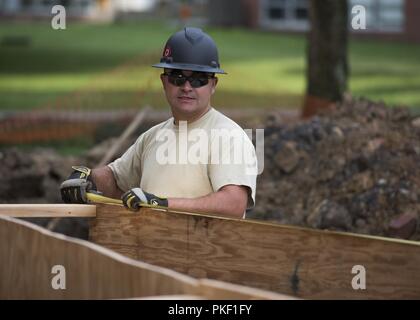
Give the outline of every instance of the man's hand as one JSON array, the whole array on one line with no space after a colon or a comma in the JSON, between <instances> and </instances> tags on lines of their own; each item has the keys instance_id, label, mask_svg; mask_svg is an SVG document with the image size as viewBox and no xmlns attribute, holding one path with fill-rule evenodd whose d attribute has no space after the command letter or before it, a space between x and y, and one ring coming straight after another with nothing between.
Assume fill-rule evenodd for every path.
<instances>
[{"instance_id":1,"label":"man's hand","mask_svg":"<svg viewBox=\"0 0 420 320\"><path fill-rule=\"evenodd\" d=\"M122 195L122 200L125 207L133 211L137 211L142 205L149 207L158 206L168 207L168 200L165 198L158 197L152 194L146 192L139 188L133 188Z\"/></svg>"},{"instance_id":2,"label":"man's hand","mask_svg":"<svg viewBox=\"0 0 420 320\"><path fill-rule=\"evenodd\" d=\"M96 186L92 179L91 174L91 169L83 166L73 166L72 169L74 170L68 178L61 184L60 188L62 199L65 203L87 203L87 199L86 192L92 191L96 191Z\"/></svg>"}]
</instances>

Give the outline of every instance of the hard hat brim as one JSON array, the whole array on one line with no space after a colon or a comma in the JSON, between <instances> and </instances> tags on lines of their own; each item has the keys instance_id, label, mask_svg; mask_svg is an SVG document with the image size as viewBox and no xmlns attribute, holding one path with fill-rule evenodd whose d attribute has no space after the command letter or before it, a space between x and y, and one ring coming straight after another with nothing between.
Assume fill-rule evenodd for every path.
<instances>
[{"instance_id":1,"label":"hard hat brim","mask_svg":"<svg viewBox=\"0 0 420 320\"><path fill-rule=\"evenodd\" d=\"M198 65L192 64L172 63L168 63L163 62L156 64L152 65L152 67L159 68L164 68L182 70L186 70L211 73L223 74L227 74L225 71L219 68L213 68L209 66Z\"/></svg>"}]
</instances>

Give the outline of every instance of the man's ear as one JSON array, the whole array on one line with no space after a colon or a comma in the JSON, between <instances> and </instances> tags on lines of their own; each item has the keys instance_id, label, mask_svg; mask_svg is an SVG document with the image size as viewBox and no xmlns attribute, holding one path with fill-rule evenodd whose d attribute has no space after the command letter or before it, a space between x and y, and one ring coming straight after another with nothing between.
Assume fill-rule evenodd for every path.
<instances>
[{"instance_id":1,"label":"man's ear","mask_svg":"<svg viewBox=\"0 0 420 320\"><path fill-rule=\"evenodd\" d=\"M165 87L164 75L162 74L161 73L160 77L163 87Z\"/></svg>"},{"instance_id":2,"label":"man's ear","mask_svg":"<svg viewBox=\"0 0 420 320\"><path fill-rule=\"evenodd\" d=\"M213 78L214 82L213 80L212 90L212 94L216 93L215 92L216 87L218 82L218 78L216 77Z\"/></svg>"}]
</instances>

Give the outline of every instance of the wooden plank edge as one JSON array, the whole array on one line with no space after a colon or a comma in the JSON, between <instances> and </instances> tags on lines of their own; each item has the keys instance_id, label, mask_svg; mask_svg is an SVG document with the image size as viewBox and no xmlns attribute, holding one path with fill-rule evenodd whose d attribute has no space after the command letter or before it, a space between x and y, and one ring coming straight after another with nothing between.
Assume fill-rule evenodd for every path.
<instances>
[{"instance_id":1,"label":"wooden plank edge","mask_svg":"<svg viewBox=\"0 0 420 320\"><path fill-rule=\"evenodd\" d=\"M0 204L0 215L18 218L27 218L50 217L96 217L96 205L80 204Z\"/></svg>"}]
</instances>

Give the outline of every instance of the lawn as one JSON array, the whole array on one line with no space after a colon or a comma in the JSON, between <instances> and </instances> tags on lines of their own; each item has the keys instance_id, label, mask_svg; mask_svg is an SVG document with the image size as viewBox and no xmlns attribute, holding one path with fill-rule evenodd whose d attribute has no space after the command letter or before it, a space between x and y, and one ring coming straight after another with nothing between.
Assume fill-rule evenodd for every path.
<instances>
[{"instance_id":1,"label":"lawn","mask_svg":"<svg viewBox=\"0 0 420 320\"><path fill-rule=\"evenodd\" d=\"M0 24L0 110L27 110L37 108L72 109L98 109L138 107L147 104L160 108L166 107L159 80L159 71L149 66L158 61L164 42L175 29L161 24L148 22L139 24L88 25L67 23L67 30L52 30L48 23L26 24ZM222 66L229 74L220 76L219 88L213 102L214 106L235 108L239 107L256 108L274 107L293 108L300 106L305 88L305 38L301 35L286 35L238 29L207 29L219 45ZM376 100L382 100L392 105L407 105L420 109L420 45L414 45L376 41L352 41L349 48L351 69L350 90L355 95L360 95ZM12 44L7 40L11 37L24 37L29 41L25 44Z\"/></svg>"}]
</instances>

